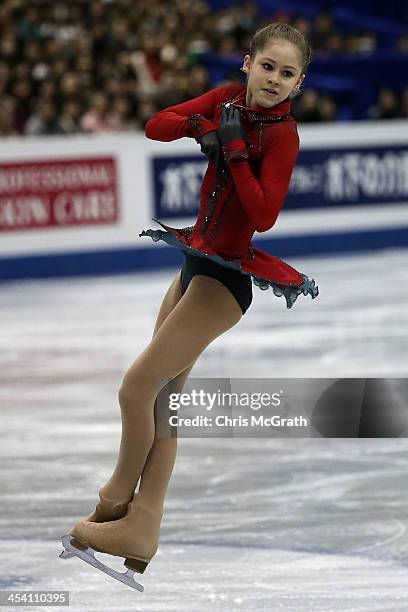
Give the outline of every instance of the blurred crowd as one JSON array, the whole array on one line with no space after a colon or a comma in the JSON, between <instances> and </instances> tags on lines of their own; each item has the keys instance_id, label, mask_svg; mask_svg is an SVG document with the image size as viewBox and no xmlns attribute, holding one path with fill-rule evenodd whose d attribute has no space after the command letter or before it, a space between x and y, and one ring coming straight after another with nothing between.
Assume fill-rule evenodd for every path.
<instances>
[{"instance_id":1,"label":"blurred crowd","mask_svg":"<svg viewBox=\"0 0 408 612\"><path fill-rule=\"evenodd\" d=\"M314 54L363 53L376 49L377 41L374 33L344 34L336 27L329 12L323 10L312 20L283 13L270 14L267 21L260 17L256 3L247 2L214 12L205 0L150 0L146 3L129 0L77 0L73 3L43 0L2 0L0 7L0 136L22 135L67 134L138 130L143 128L149 117L161 109L190 99L226 82L244 82L239 69L222 83L211 83L208 71L200 60L203 53L210 52L240 61L248 51L251 37L257 28L275 20L286 21L305 33L311 44ZM315 122L337 120L337 108L333 97L305 87L302 95L293 101L293 113L299 122ZM378 100L366 111L366 119L408 117L408 87L401 93L385 88L378 93ZM408 52L408 37L402 37L395 42L401 52Z\"/></svg>"}]
</instances>

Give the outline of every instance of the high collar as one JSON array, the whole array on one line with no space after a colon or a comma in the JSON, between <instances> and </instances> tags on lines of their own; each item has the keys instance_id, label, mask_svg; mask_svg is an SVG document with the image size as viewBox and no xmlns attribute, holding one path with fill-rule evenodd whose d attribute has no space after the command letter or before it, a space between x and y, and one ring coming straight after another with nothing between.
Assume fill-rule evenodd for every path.
<instances>
[{"instance_id":1,"label":"high collar","mask_svg":"<svg viewBox=\"0 0 408 612\"><path fill-rule=\"evenodd\" d=\"M271 122L286 118L290 115L291 107L291 101L289 97L273 107L269 108L258 105L254 105L249 108L246 104L247 87L242 85L242 90L234 97L233 104L240 108L242 114L246 115L249 120L257 122L258 121L266 122L271 121Z\"/></svg>"}]
</instances>

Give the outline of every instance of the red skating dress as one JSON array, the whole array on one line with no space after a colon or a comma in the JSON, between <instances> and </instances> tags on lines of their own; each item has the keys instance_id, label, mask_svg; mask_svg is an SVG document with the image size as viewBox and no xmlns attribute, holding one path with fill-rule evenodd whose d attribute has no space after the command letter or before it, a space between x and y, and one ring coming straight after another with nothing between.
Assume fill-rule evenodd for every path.
<instances>
[{"instance_id":1,"label":"red skating dress","mask_svg":"<svg viewBox=\"0 0 408 612\"><path fill-rule=\"evenodd\" d=\"M255 232L265 232L274 225L285 198L299 149L299 139L295 121L290 112L290 99L285 100L272 108L257 107L249 108L245 106L246 86L239 84L220 86L190 101L164 109L150 118L145 127L145 135L150 139L167 142L184 137L198 138L210 131L217 129L222 105L232 104L239 108L244 139L236 139L223 146L221 162L218 167L210 160L200 190L199 213L194 226L179 228L170 227L155 219L163 228L143 230L138 236L150 236L155 242L161 240L186 252L212 260L221 265L251 276L253 283L261 289L272 288L275 296L285 296L287 308L291 308L298 296L308 294L314 299L319 293L314 280L309 278L278 258L252 245L251 240Z\"/></svg>"}]
</instances>

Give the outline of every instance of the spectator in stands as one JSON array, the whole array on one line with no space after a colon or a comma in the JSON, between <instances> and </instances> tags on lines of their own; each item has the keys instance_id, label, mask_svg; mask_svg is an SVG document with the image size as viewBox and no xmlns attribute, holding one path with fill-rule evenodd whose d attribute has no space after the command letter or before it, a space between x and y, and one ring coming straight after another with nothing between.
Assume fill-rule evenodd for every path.
<instances>
[{"instance_id":1,"label":"spectator in stands","mask_svg":"<svg viewBox=\"0 0 408 612\"><path fill-rule=\"evenodd\" d=\"M331 13L326 10L321 10L316 16L313 25L310 41L311 46L314 51L324 51L328 49L328 41L334 34L338 34L337 28L335 27Z\"/></svg>"},{"instance_id":2,"label":"spectator in stands","mask_svg":"<svg viewBox=\"0 0 408 612\"><path fill-rule=\"evenodd\" d=\"M174 70L168 69L163 74L158 86L158 90L156 94L150 98L155 105L158 110L162 110L167 107L178 104L184 101L185 99L184 93L180 90L178 77Z\"/></svg>"},{"instance_id":3,"label":"spectator in stands","mask_svg":"<svg viewBox=\"0 0 408 612\"><path fill-rule=\"evenodd\" d=\"M146 124L150 117L157 112L155 104L149 96L141 96L138 101L138 110L137 115L141 125L143 131Z\"/></svg>"},{"instance_id":4,"label":"spectator in stands","mask_svg":"<svg viewBox=\"0 0 408 612\"><path fill-rule=\"evenodd\" d=\"M299 98L293 100L292 107L294 116L299 123L306 122L318 122L322 120L322 116L319 107L319 97L317 91L309 88L304 90L303 95Z\"/></svg>"},{"instance_id":5,"label":"spectator in stands","mask_svg":"<svg viewBox=\"0 0 408 612\"><path fill-rule=\"evenodd\" d=\"M88 109L81 119L81 127L86 132L105 132L114 131L118 123L110 117L108 111L108 97L102 92L97 92L92 95Z\"/></svg>"},{"instance_id":6,"label":"spectator in stands","mask_svg":"<svg viewBox=\"0 0 408 612\"><path fill-rule=\"evenodd\" d=\"M240 56L240 51L238 47L236 39L231 35L224 35L221 39L217 50L217 54L222 58L227 59L229 58L234 59L238 59Z\"/></svg>"},{"instance_id":7,"label":"spectator in stands","mask_svg":"<svg viewBox=\"0 0 408 612\"><path fill-rule=\"evenodd\" d=\"M145 32L142 33L140 43L141 49L132 53L130 60L131 64L136 72L138 77L138 81L140 85L141 92L151 94L157 93L158 87L158 82L161 77L162 71L157 44L151 33Z\"/></svg>"},{"instance_id":8,"label":"spectator in stands","mask_svg":"<svg viewBox=\"0 0 408 612\"><path fill-rule=\"evenodd\" d=\"M368 109L366 115L368 119L394 119L400 117L400 112L398 100L395 92L389 88L382 88L378 95L377 103Z\"/></svg>"},{"instance_id":9,"label":"spectator in stands","mask_svg":"<svg viewBox=\"0 0 408 612\"><path fill-rule=\"evenodd\" d=\"M5 94L0 95L0 137L16 136L20 134L19 133L13 124L12 119L14 115L15 109L15 100L12 96Z\"/></svg>"},{"instance_id":10,"label":"spectator in stands","mask_svg":"<svg viewBox=\"0 0 408 612\"><path fill-rule=\"evenodd\" d=\"M191 67L189 74L188 85L188 90L187 94L190 98L197 97L203 94L211 88L209 76L207 69L204 66L198 65Z\"/></svg>"},{"instance_id":11,"label":"spectator in stands","mask_svg":"<svg viewBox=\"0 0 408 612\"><path fill-rule=\"evenodd\" d=\"M366 33L355 35L357 34L350 34L344 38L344 47L346 52L351 54L364 53L371 52L375 50L377 46L377 42L376 37L373 32L366 32Z\"/></svg>"},{"instance_id":12,"label":"spectator in stands","mask_svg":"<svg viewBox=\"0 0 408 612\"><path fill-rule=\"evenodd\" d=\"M345 53L345 42L343 37L338 33L332 33L327 37L326 44L326 48L328 52L333 54L340 53Z\"/></svg>"},{"instance_id":13,"label":"spectator in stands","mask_svg":"<svg viewBox=\"0 0 408 612\"><path fill-rule=\"evenodd\" d=\"M374 31L348 31L339 27L330 11L326 9L319 11L313 20L284 10L274 14L262 14L256 1L245 0L220 10L212 9L208 0L151 0L147 3L135 3L130 0L95 0L67 3L51 3L44 0L0 0L0 97L3 101L3 132L24 134L26 122L34 112L38 130L37 100L47 101L57 109L57 129L66 134L71 125L74 133L86 128L77 125L78 106L92 126L88 131L113 130L112 123L128 130L132 123L143 126L148 117L165 106L179 103L197 96L218 82L210 83L210 75L201 60L202 54L208 52L219 53L225 61L225 68L211 80L221 82L240 80L232 61L248 48L251 34L257 26L266 25L272 19L289 22L308 37L317 56L350 53L370 53L380 45ZM297 99L292 107L300 113L299 121L326 121L338 116L334 100L312 91L306 94L304 102ZM380 93L381 99L370 107L367 117L388 118L406 115L406 95L398 101L394 93ZM102 116L94 109L87 108L89 101L98 93L106 96L105 109ZM408 35L395 36L395 48L401 53L408 53ZM4 125L5 107L10 111L9 130Z\"/></svg>"},{"instance_id":14,"label":"spectator in stands","mask_svg":"<svg viewBox=\"0 0 408 612\"><path fill-rule=\"evenodd\" d=\"M0 38L0 59L7 62L9 66L17 65L18 60L18 50L17 39L13 32L14 31L8 31L6 30Z\"/></svg>"},{"instance_id":15,"label":"spectator in stands","mask_svg":"<svg viewBox=\"0 0 408 612\"><path fill-rule=\"evenodd\" d=\"M239 48L241 49L249 47L249 39L251 38L252 34L257 28L257 24L259 20L259 10L255 3L251 1L245 1L239 5L237 13L237 21L233 32L236 39L237 39Z\"/></svg>"},{"instance_id":16,"label":"spectator in stands","mask_svg":"<svg viewBox=\"0 0 408 612\"><path fill-rule=\"evenodd\" d=\"M122 131L135 130L141 128L140 123L134 116L132 112L132 106L129 97L122 94L120 94L114 97L111 110L109 114L109 118L115 130Z\"/></svg>"},{"instance_id":17,"label":"spectator in stands","mask_svg":"<svg viewBox=\"0 0 408 612\"><path fill-rule=\"evenodd\" d=\"M337 106L332 97L325 95L320 98L318 108L320 112L321 121L335 121L337 114Z\"/></svg>"},{"instance_id":18,"label":"spectator in stands","mask_svg":"<svg viewBox=\"0 0 408 612\"><path fill-rule=\"evenodd\" d=\"M75 97L71 99L68 99L63 103L61 113L59 117L57 127L60 134L77 134L83 132L81 125L82 108L79 102Z\"/></svg>"},{"instance_id":19,"label":"spectator in stands","mask_svg":"<svg viewBox=\"0 0 408 612\"><path fill-rule=\"evenodd\" d=\"M400 109L401 110L400 114L401 118L408 118L408 86L406 86L403 91L401 96L401 100Z\"/></svg>"},{"instance_id":20,"label":"spectator in stands","mask_svg":"<svg viewBox=\"0 0 408 612\"><path fill-rule=\"evenodd\" d=\"M75 72L68 72L61 77L59 84L60 96L63 100L63 98L80 97L81 93L81 88L80 75Z\"/></svg>"},{"instance_id":21,"label":"spectator in stands","mask_svg":"<svg viewBox=\"0 0 408 612\"><path fill-rule=\"evenodd\" d=\"M397 46L398 50L402 53L408 53L408 33L407 35L401 36L398 40Z\"/></svg>"},{"instance_id":22,"label":"spectator in stands","mask_svg":"<svg viewBox=\"0 0 408 612\"><path fill-rule=\"evenodd\" d=\"M56 134L58 133L58 125L57 111L56 107L52 101L39 99L36 105L36 109L35 111L24 125L24 134L31 136L36 136Z\"/></svg>"},{"instance_id":23,"label":"spectator in stands","mask_svg":"<svg viewBox=\"0 0 408 612\"><path fill-rule=\"evenodd\" d=\"M40 7L34 6L32 5L27 7L23 14L21 12L21 18L18 24L18 29L17 29L19 38L26 40L36 40L40 39L41 35L41 26Z\"/></svg>"},{"instance_id":24,"label":"spectator in stands","mask_svg":"<svg viewBox=\"0 0 408 612\"><path fill-rule=\"evenodd\" d=\"M0 59L0 96L6 93L10 79L11 72L10 67L7 63L8 62L2 61Z\"/></svg>"},{"instance_id":25,"label":"spectator in stands","mask_svg":"<svg viewBox=\"0 0 408 612\"><path fill-rule=\"evenodd\" d=\"M33 87L30 81L26 79L16 80L11 87L11 93L15 102L14 109L13 126L19 134L24 134L24 127L32 112L32 101Z\"/></svg>"},{"instance_id":26,"label":"spectator in stands","mask_svg":"<svg viewBox=\"0 0 408 612\"><path fill-rule=\"evenodd\" d=\"M49 79L45 79L41 81L37 89L37 97L44 99L50 99L56 102L59 97L59 92L57 84L54 80Z\"/></svg>"},{"instance_id":27,"label":"spectator in stands","mask_svg":"<svg viewBox=\"0 0 408 612\"><path fill-rule=\"evenodd\" d=\"M295 18L291 20L291 25L301 32L304 36L308 37L311 36L311 24L309 20L306 18L301 16L299 17L295 17Z\"/></svg>"}]
</instances>

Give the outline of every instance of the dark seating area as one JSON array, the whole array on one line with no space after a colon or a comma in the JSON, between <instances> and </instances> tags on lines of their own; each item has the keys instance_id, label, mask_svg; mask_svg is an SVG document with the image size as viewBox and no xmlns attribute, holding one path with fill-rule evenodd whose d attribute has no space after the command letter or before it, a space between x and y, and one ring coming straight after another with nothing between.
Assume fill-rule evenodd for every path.
<instances>
[{"instance_id":1,"label":"dark seating area","mask_svg":"<svg viewBox=\"0 0 408 612\"><path fill-rule=\"evenodd\" d=\"M286 21L301 30L310 39L313 55L304 85L303 94L293 101L293 112L298 122L345 121L408 118L408 3L392 0L386 2L361 0L334 2L264 0L237 3L225 0L151 0L147 3L135 3L130 0L78 0L74 3L52 2L41 0L3 0L0 6L0 137L23 135L66 134L142 130L149 117L166 106L183 102L227 82L244 82L240 68L243 56L248 52L250 39L256 29L273 21Z\"/></svg>"}]
</instances>

